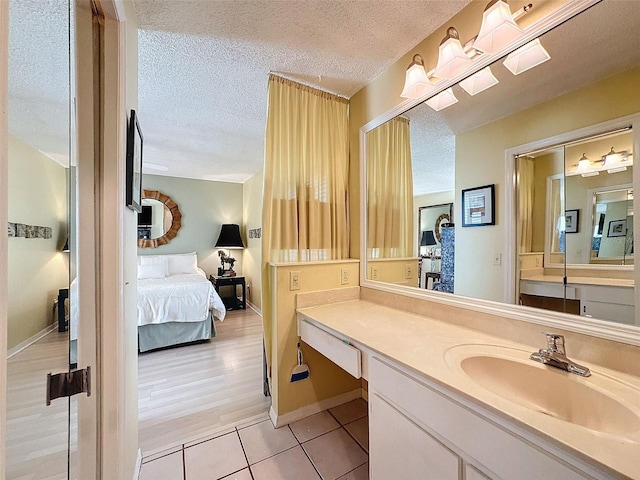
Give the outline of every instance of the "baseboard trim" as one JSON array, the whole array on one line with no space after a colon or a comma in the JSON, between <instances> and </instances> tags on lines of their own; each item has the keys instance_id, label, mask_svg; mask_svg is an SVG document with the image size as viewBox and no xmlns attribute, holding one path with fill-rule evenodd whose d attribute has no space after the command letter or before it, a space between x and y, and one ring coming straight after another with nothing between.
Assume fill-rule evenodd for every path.
<instances>
[{"instance_id":1,"label":"baseboard trim","mask_svg":"<svg viewBox=\"0 0 640 480\"><path fill-rule=\"evenodd\" d=\"M246 305L250 308L257 314L261 316L262 316L261 310L259 309L253 304L249 301L246 301Z\"/></svg>"},{"instance_id":2,"label":"baseboard trim","mask_svg":"<svg viewBox=\"0 0 640 480\"><path fill-rule=\"evenodd\" d=\"M138 449L135 467L134 471L133 480L139 480L140 473L142 460L142 456L141 449Z\"/></svg>"},{"instance_id":3,"label":"baseboard trim","mask_svg":"<svg viewBox=\"0 0 640 480\"><path fill-rule=\"evenodd\" d=\"M349 392L314 403L279 416L275 411L273 405L270 407L269 414L271 420L274 426L278 428L302 419L312 415L348 402L358 398L362 398L362 389L358 388Z\"/></svg>"},{"instance_id":4,"label":"baseboard trim","mask_svg":"<svg viewBox=\"0 0 640 480\"><path fill-rule=\"evenodd\" d=\"M51 324L47 327L26 340L8 350L7 353L7 359L10 358L31 345L44 337L48 334L53 331L57 328L57 322Z\"/></svg>"}]
</instances>

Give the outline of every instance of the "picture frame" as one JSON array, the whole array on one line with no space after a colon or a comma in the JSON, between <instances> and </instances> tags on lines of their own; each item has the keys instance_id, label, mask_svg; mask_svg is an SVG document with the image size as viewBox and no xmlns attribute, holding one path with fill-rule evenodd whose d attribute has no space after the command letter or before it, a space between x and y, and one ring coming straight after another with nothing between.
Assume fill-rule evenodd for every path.
<instances>
[{"instance_id":1,"label":"picture frame","mask_svg":"<svg viewBox=\"0 0 640 480\"><path fill-rule=\"evenodd\" d=\"M579 233L579 215L580 209L575 209L573 210L565 210L565 233Z\"/></svg>"},{"instance_id":2,"label":"picture frame","mask_svg":"<svg viewBox=\"0 0 640 480\"><path fill-rule=\"evenodd\" d=\"M126 170L126 206L137 213L141 213L142 179L143 138L137 115L135 110L131 110L127 131Z\"/></svg>"},{"instance_id":3,"label":"picture frame","mask_svg":"<svg viewBox=\"0 0 640 480\"><path fill-rule=\"evenodd\" d=\"M607 237L625 237L627 232L627 222L626 218L621 220L614 220L609 222Z\"/></svg>"},{"instance_id":4,"label":"picture frame","mask_svg":"<svg viewBox=\"0 0 640 480\"><path fill-rule=\"evenodd\" d=\"M462 227L469 227L495 225L495 184L462 190Z\"/></svg>"}]
</instances>

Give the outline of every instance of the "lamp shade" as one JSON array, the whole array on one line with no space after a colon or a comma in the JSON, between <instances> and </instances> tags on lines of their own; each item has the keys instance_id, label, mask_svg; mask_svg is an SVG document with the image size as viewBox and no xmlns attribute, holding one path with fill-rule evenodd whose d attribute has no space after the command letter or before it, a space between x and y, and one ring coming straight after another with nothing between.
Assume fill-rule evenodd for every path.
<instances>
[{"instance_id":1,"label":"lamp shade","mask_svg":"<svg viewBox=\"0 0 640 480\"><path fill-rule=\"evenodd\" d=\"M433 87L432 83L429 79L425 70L423 58L419 54L415 54L413 59L406 72L405 84L400 97L415 99L422 97L428 93Z\"/></svg>"},{"instance_id":2,"label":"lamp shade","mask_svg":"<svg viewBox=\"0 0 640 480\"><path fill-rule=\"evenodd\" d=\"M503 63L515 76L522 73L549 60L551 57L541 44L539 39L535 39L508 55L506 59Z\"/></svg>"},{"instance_id":3,"label":"lamp shade","mask_svg":"<svg viewBox=\"0 0 640 480\"><path fill-rule=\"evenodd\" d=\"M238 249L245 248L240 234L240 230L238 224L223 224L218 238L215 247L217 248Z\"/></svg>"},{"instance_id":4,"label":"lamp shade","mask_svg":"<svg viewBox=\"0 0 640 480\"><path fill-rule=\"evenodd\" d=\"M524 31L517 25L511 13L508 3L504 0L494 0L487 5L484 12L480 31L474 44L474 48L488 54L492 54L498 51L516 39L523 35Z\"/></svg>"},{"instance_id":5,"label":"lamp shade","mask_svg":"<svg viewBox=\"0 0 640 480\"><path fill-rule=\"evenodd\" d=\"M433 230L427 230L422 232L421 240L420 242L420 246L429 246L436 245L437 243L434 234Z\"/></svg>"},{"instance_id":6,"label":"lamp shade","mask_svg":"<svg viewBox=\"0 0 640 480\"><path fill-rule=\"evenodd\" d=\"M434 71L433 75L439 78L448 79L454 78L468 68L473 62L464 51L459 39L459 35L457 31L454 27L449 27L446 35L439 47L439 55L437 64Z\"/></svg>"},{"instance_id":7,"label":"lamp shade","mask_svg":"<svg viewBox=\"0 0 640 480\"><path fill-rule=\"evenodd\" d=\"M472 75L458 84L472 96L477 94L497 84L498 81L490 70L490 66Z\"/></svg>"},{"instance_id":8,"label":"lamp shade","mask_svg":"<svg viewBox=\"0 0 640 480\"><path fill-rule=\"evenodd\" d=\"M458 102L458 100L453 92L452 88L448 88L437 95L431 98L425 102L427 105L436 111L439 111L452 105Z\"/></svg>"}]
</instances>

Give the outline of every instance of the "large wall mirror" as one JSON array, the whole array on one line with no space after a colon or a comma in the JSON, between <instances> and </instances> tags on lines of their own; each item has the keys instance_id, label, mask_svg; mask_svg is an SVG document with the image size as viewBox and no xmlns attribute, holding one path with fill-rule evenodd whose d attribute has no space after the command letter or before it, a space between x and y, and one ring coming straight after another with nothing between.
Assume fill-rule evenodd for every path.
<instances>
[{"instance_id":1,"label":"large wall mirror","mask_svg":"<svg viewBox=\"0 0 640 480\"><path fill-rule=\"evenodd\" d=\"M388 121L388 114L362 128L362 159L367 181L363 203L366 249L363 285L409 292L447 303L465 302L463 296L478 299L477 306L496 310L489 301L502 303L502 308L521 318L637 343L640 338L635 306L634 231L634 154L639 144L639 134L632 128L640 106L637 97L630 101L640 76L640 12L635 2L602 0L538 38L551 59L516 76L504 67L504 57L490 66L498 84L473 96L456 84L452 89L459 102L438 111L422 102ZM420 266L422 230L430 230L417 225L418 206L435 206L454 198L453 215L460 219L462 190L495 183L496 199L496 225L468 228L455 221L452 253L454 286L451 294L424 289L426 282L411 271L412 259ZM387 176L386 193L392 201L382 202L377 172L392 165L399 179ZM381 223L394 233L386 250L371 242L382 242L370 230L384 231ZM411 280L385 275L382 264L401 264L400 272L413 275ZM375 209L382 204L388 205L384 221ZM381 159L378 151L391 152L391 159ZM413 203L393 192L404 191ZM405 228L408 242L400 243ZM602 30L603 22L616 28ZM401 210L403 205L410 205L411 212Z\"/></svg>"},{"instance_id":2,"label":"large wall mirror","mask_svg":"<svg viewBox=\"0 0 640 480\"><path fill-rule=\"evenodd\" d=\"M159 246L167 244L176 236L181 227L182 219L182 215L177 204L171 197L159 191L144 189L142 196L142 212L138 214L138 247L143 248L156 248Z\"/></svg>"}]
</instances>

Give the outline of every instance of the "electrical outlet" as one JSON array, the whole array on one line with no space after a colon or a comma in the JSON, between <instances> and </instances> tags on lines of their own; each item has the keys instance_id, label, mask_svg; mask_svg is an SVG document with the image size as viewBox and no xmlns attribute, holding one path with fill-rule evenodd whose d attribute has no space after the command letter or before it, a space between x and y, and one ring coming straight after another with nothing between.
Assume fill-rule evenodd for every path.
<instances>
[{"instance_id":1,"label":"electrical outlet","mask_svg":"<svg viewBox=\"0 0 640 480\"><path fill-rule=\"evenodd\" d=\"M493 265L496 266L501 266L502 264L502 254L500 253L495 253L493 259Z\"/></svg>"},{"instance_id":2,"label":"electrical outlet","mask_svg":"<svg viewBox=\"0 0 640 480\"><path fill-rule=\"evenodd\" d=\"M342 270L341 268L341 285L345 285L349 283L349 272L348 270L343 268Z\"/></svg>"},{"instance_id":3,"label":"electrical outlet","mask_svg":"<svg viewBox=\"0 0 640 480\"><path fill-rule=\"evenodd\" d=\"M290 289L291 291L296 290L300 290L300 272L298 271L290 271Z\"/></svg>"},{"instance_id":4,"label":"electrical outlet","mask_svg":"<svg viewBox=\"0 0 640 480\"><path fill-rule=\"evenodd\" d=\"M378 268L374 267L372 267L371 270L371 279L374 280L378 280Z\"/></svg>"},{"instance_id":5,"label":"electrical outlet","mask_svg":"<svg viewBox=\"0 0 640 480\"><path fill-rule=\"evenodd\" d=\"M405 265L405 278L407 279L411 279L413 274L413 269L411 265Z\"/></svg>"}]
</instances>

